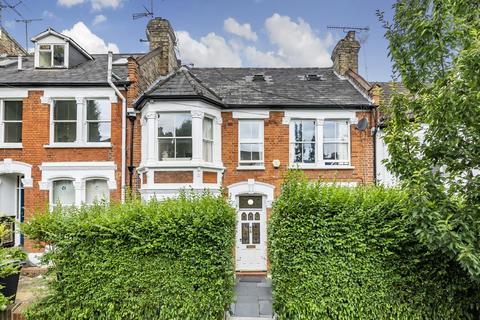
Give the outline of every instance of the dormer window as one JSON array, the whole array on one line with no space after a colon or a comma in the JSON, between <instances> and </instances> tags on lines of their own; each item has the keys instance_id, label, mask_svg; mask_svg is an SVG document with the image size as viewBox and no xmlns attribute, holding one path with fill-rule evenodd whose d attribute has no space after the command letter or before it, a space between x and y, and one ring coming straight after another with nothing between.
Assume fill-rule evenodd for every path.
<instances>
[{"instance_id":1,"label":"dormer window","mask_svg":"<svg viewBox=\"0 0 480 320\"><path fill-rule=\"evenodd\" d=\"M65 67L65 45L61 44L40 44L38 48L39 52L38 51L39 57L39 68L61 68Z\"/></svg>"}]
</instances>

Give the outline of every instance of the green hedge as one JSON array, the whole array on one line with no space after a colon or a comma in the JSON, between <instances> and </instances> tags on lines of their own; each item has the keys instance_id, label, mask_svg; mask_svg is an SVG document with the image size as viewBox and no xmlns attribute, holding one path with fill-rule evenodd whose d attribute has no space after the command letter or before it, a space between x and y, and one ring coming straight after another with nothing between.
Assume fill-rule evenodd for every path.
<instances>
[{"instance_id":1,"label":"green hedge","mask_svg":"<svg viewBox=\"0 0 480 320\"><path fill-rule=\"evenodd\" d=\"M160 203L155 201L145 204L135 201L122 205L84 207L79 209L57 210L52 213L39 214L24 227L26 234L35 240L47 242L55 247L46 257L53 262L51 270L54 281L50 284L51 294L27 312L27 318L36 320L77 319L113 320L120 319L221 319L226 306L232 302L234 281L233 252L235 229L235 212L224 199L209 195L199 196L183 196L176 200L168 200Z\"/></svg>"},{"instance_id":2,"label":"green hedge","mask_svg":"<svg viewBox=\"0 0 480 320\"><path fill-rule=\"evenodd\" d=\"M440 319L478 319L480 296L478 283L474 283L452 258L443 252L431 251L417 241L405 204L404 194L399 190L376 187L343 188L307 182L300 173L291 173L283 186L281 195L275 203L269 226L269 250L274 289L274 308L279 315L279 319Z\"/></svg>"}]
</instances>

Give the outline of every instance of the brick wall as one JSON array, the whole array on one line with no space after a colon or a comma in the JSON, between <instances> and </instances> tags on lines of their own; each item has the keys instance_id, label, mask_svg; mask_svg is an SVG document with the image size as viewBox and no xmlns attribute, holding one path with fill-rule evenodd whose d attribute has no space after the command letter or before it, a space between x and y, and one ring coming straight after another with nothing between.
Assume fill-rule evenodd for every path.
<instances>
[{"instance_id":1,"label":"brick wall","mask_svg":"<svg viewBox=\"0 0 480 320\"><path fill-rule=\"evenodd\" d=\"M193 181L193 172L191 171L155 171L154 174L154 183L192 183Z\"/></svg>"},{"instance_id":2,"label":"brick wall","mask_svg":"<svg viewBox=\"0 0 480 320\"><path fill-rule=\"evenodd\" d=\"M223 179L223 186L226 187L234 183L251 179L276 186L276 197L280 192L280 187L284 176L288 168L289 156L289 125L282 124L284 112L270 112L270 117L264 121L264 144L265 170L237 170L238 162L238 119L234 119L231 112L223 112L222 136L222 140L226 142L222 146L222 154L223 162L226 168ZM373 182L373 140L368 127L366 131L360 132L352 124L351 129L351 158L353 169L326 169L304 170L308 177L312 179L318 179L354 182L361 184ZM277 170L273 167L272 162L275 158L281 161L281 165ZM373 123L369 112L364 113L358 112L357 117L367 116L369 119L369 123Z\"/></svg>"},{"instance_id":3,"label":"brick wall","mask_svg":"<svg viewBox=\"0 0 480 320\"><path fill-rule=\"evenodd\" d=\"M119 201L121 193L121 125L122 113L121 100L112 104L111 148L45 148L44 145L48 145L50 137L49 133L50 129L50 108L49 104L42 104L40 99L43 95L43 91L29 91L28 97L23 99L22 149L0 149L0 161L6 158L10 158L16 161L24 162L32 165L32 171L33 187L29 188L25 188L25 221L27 221L39 210L43 210L49 200L49 196L48 191L40 190L38 181L41 181L41 172L39 166L43 162L62 162L85 161L114 161L117 167L115 174L115 178L117 183L117 189L111 192L110 197L112 201ZM27 251L32 252L38 251L28 239L25 243L25 247Z\"/></svg>"}]
</instances>

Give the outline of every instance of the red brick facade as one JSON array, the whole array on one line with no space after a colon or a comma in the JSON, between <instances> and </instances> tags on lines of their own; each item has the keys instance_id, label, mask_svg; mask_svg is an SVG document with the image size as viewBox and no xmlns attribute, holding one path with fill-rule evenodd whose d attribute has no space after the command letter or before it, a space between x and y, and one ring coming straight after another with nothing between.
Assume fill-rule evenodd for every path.
<instances>
[{"instance_id":1,"label":"red brick facade","mask_svg":"<svg viewBox=\"0 0 480 320\"><path fill-rule=\"evenodd\" d=\"M284 112L274 111L270 113L269 119L264 119L264 134L265 170L237 170L238 164L238 119L232 118L232 112L223 112L222 138L225 142L222 146L222 159L226 169L223 179L223 185L228 186L232 184L250 179L276 186L276 197L280 191L280 187L289 164L289 124L282 124ZM355 125L351 125L351 163L354 169L309 169L303 170L309 178L330 181L336 181L355 182L359 184L373 183L373 139L368 128L361 132L356 129ZM370 112L363 113L357 112L357 118L367 116L372 124ZM272 166L272 160L280 160L281 166L277 169Z\"/></svg>"}]
</instances>

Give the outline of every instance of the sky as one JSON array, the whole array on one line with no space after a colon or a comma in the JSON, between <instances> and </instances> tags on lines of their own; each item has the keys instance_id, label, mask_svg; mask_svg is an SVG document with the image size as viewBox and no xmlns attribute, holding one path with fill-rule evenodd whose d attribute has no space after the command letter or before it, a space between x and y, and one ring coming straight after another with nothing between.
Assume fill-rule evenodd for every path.
<instances>
[{"instance_id":1,"label":"sky","mask_svg":"<svg viewBox=\"0 0 480 320\"><path fill-rule=\"evenodd\" d=\"M384 31L376 15L376 9L384 11L387 18L391 19L393 0L203 0L153 0L155 15L169 20L177 34L179 56L184 64L192 63L196 66L237 67L243 66L288 67L308 66L325 67L331 66L330 54L338 40L345 36L344 30L328 29L327 26L369 27L370 31L357 33L361 46L359 61L359 73L369 81L387 81L391 79L391 62L388 56L388 43L384 36ZM128 53L148 52L148 43L139 41L146 38L145 29L148 18L132 20L132 14L146 11L143 6L150 8L150 0L23 0L15 9L26 19L42 18L29 24L29 38L50 27L71 37L92 54L110 51ZM14 20L23 19L12 10L4 9L2 24L21 44L25 46L25 25ZM16 4L20 0L0 0L5 3Z\"/></svg>"}]
</instances>

